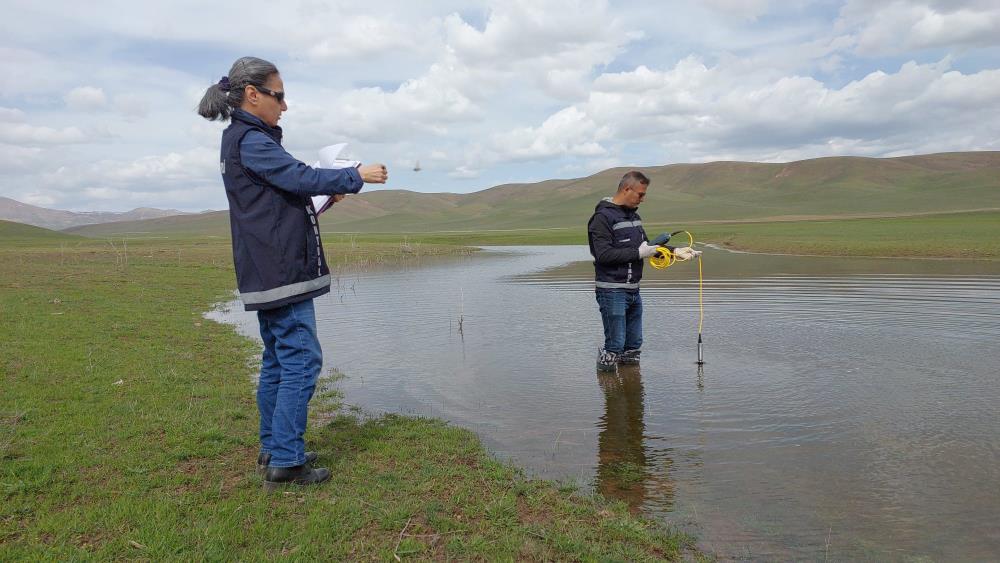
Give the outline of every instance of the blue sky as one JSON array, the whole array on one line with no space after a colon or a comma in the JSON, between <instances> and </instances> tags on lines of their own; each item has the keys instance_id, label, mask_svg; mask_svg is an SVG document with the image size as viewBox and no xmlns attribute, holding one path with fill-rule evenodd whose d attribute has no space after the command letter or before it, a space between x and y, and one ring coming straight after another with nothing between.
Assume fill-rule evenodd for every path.
<instances>
[{"instance_id":1,"label":"blue sky","mask_svg":"<svg viewBox=\"0 0 1000 563\"><path fill-rule=\"evenodd\" d=\"M321 146L347 141L349 156L367 162L385 162L391 171L387 188L432 192L472 192L503 183L585 176L612 166L736 160L776 162L835 155L892 156L948 151L1000 149L1000 4L992 0L910 1L705 0L701 2L491 1L355 2L310 0L210 5L199 2L28 2L3 0L6 28L0 44L0 196L56 209L121 211L144 206L194 211L227 207L217 167L220 124L203 120L193 111L205 89L220 78L240 55L270 59L281 69L290 109L282 118L287 149L305 162L313 162Z\"/></svg>"}]
</instances>

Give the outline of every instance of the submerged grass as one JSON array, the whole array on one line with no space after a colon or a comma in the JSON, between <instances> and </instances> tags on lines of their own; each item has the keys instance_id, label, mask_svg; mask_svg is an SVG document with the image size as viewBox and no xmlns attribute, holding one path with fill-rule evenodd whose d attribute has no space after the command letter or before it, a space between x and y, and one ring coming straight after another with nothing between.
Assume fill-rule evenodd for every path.
<instances>
[{"instance_id":1,"label":"submerged grass","mask_svg":"<svg viewBox=\"0 0 1000 563\"><path fill-rule=\"evenodd\" d=\"M690 549L691 539L630 515L626 505L522 476L515 468L490 458L471 432L434 420L397 416L368 419L329 411L306 436L333 474L332 482L319 488L265 496L256 473L256 413L251 380L258 347L228 327L203 319L202 313L217 302L230 300L233 281L229 244L223 240L185 240L40 242L0 248L0 546L0 559L269 559L285 556L306 559L489 559L640 560L675 559ZM328 246L336 264L344 267L456 252L454 247L346 242Z\"/></svg>"}]
</instances>

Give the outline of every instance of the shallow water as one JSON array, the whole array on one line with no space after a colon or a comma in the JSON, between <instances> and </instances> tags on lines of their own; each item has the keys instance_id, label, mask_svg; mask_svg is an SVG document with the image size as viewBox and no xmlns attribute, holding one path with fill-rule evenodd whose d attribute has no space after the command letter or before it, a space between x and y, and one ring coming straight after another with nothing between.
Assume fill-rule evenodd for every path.
<instances>
[{"instance_id":1,"label":"shallow water","mask_svg":"<svg viewBox=\"0 0 1000 563\"><path fill-rule=\"evenodd\" d=\"M587 247L492 248L476 256L429 262L414 268L340 275L333 293L316 301L327 368L339 369L347 402L371 412L397 412L435 416L475 430L491 450L542 477L575 480L699 535L703 547L726 559L886 559L993 560L1000 556L1000 345L1000 263L747 255L709 249L704 256L704 309L705 367L695 366L698 319L697 267L684 262L659 273L648 268L643 283L645 341L641 368L622 368L617 376L598 376L593 365L602 337ZM245 334L257 337L253 314L215 312L211 317L237 324Z\"/></svg>"}]
</instances>

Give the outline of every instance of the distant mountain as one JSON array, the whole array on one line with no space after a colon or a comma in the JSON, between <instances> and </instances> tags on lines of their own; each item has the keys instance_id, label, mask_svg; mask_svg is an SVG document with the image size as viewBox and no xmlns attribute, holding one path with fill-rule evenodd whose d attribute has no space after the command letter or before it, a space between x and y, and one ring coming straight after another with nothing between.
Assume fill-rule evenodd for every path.
<instances>
[{"instance_id":1,"label":"distant mountain","mask_svg":"<svg viewBox=\"0 0 1000 563\"><path fill-rule=\"evenodd\" d=\"M529 184L507 184L468 194L421 193L399 190L381 190L348 197L319 218L323 231L404 233L409 232L559 228L573 228L585 232L585 224L600 198L614 194L620 177L631 168L643 171L653 181L640 211L645 222L675 229L694 222L888 216L993 209L1000 209L1000 152L964 152L888 158L832 157L784 163L720 162L609 169L585 178L548 180ZM228 212L216 212L199 215L74 228L70 232L87 236L101 236L131 232L229 236Z\"/></svg>"},{"instance_id":2,"label":"distant mountain","mask_svg":"<svg viewBox=\"0 0 1000 563\"><path fill-rule=\"evenodd\" d=\"M85 225L124 221L131 221L190 214L185 212L171 209L137 208L127 212L76 212L48 209L27 204L5 197L0 197L0 220L4 220L56 230Z\"/></svg>"}]
</instances>

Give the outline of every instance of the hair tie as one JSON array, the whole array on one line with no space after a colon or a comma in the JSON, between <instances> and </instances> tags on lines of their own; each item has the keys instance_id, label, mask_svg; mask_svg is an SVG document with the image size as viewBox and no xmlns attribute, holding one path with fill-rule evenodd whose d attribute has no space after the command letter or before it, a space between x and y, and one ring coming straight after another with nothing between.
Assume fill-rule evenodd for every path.
<instances>
[{"instance_id":1,"label":"hair tie","mask_svg":"<svg viewBox=\"0 0 1000 563\"><path fill-rule=\"evenodd\" d=\"M224 92L229 92L231 89L230 81L228 76L223 76L218 83L220 90Z\"/></svg>"}]
</instances>

